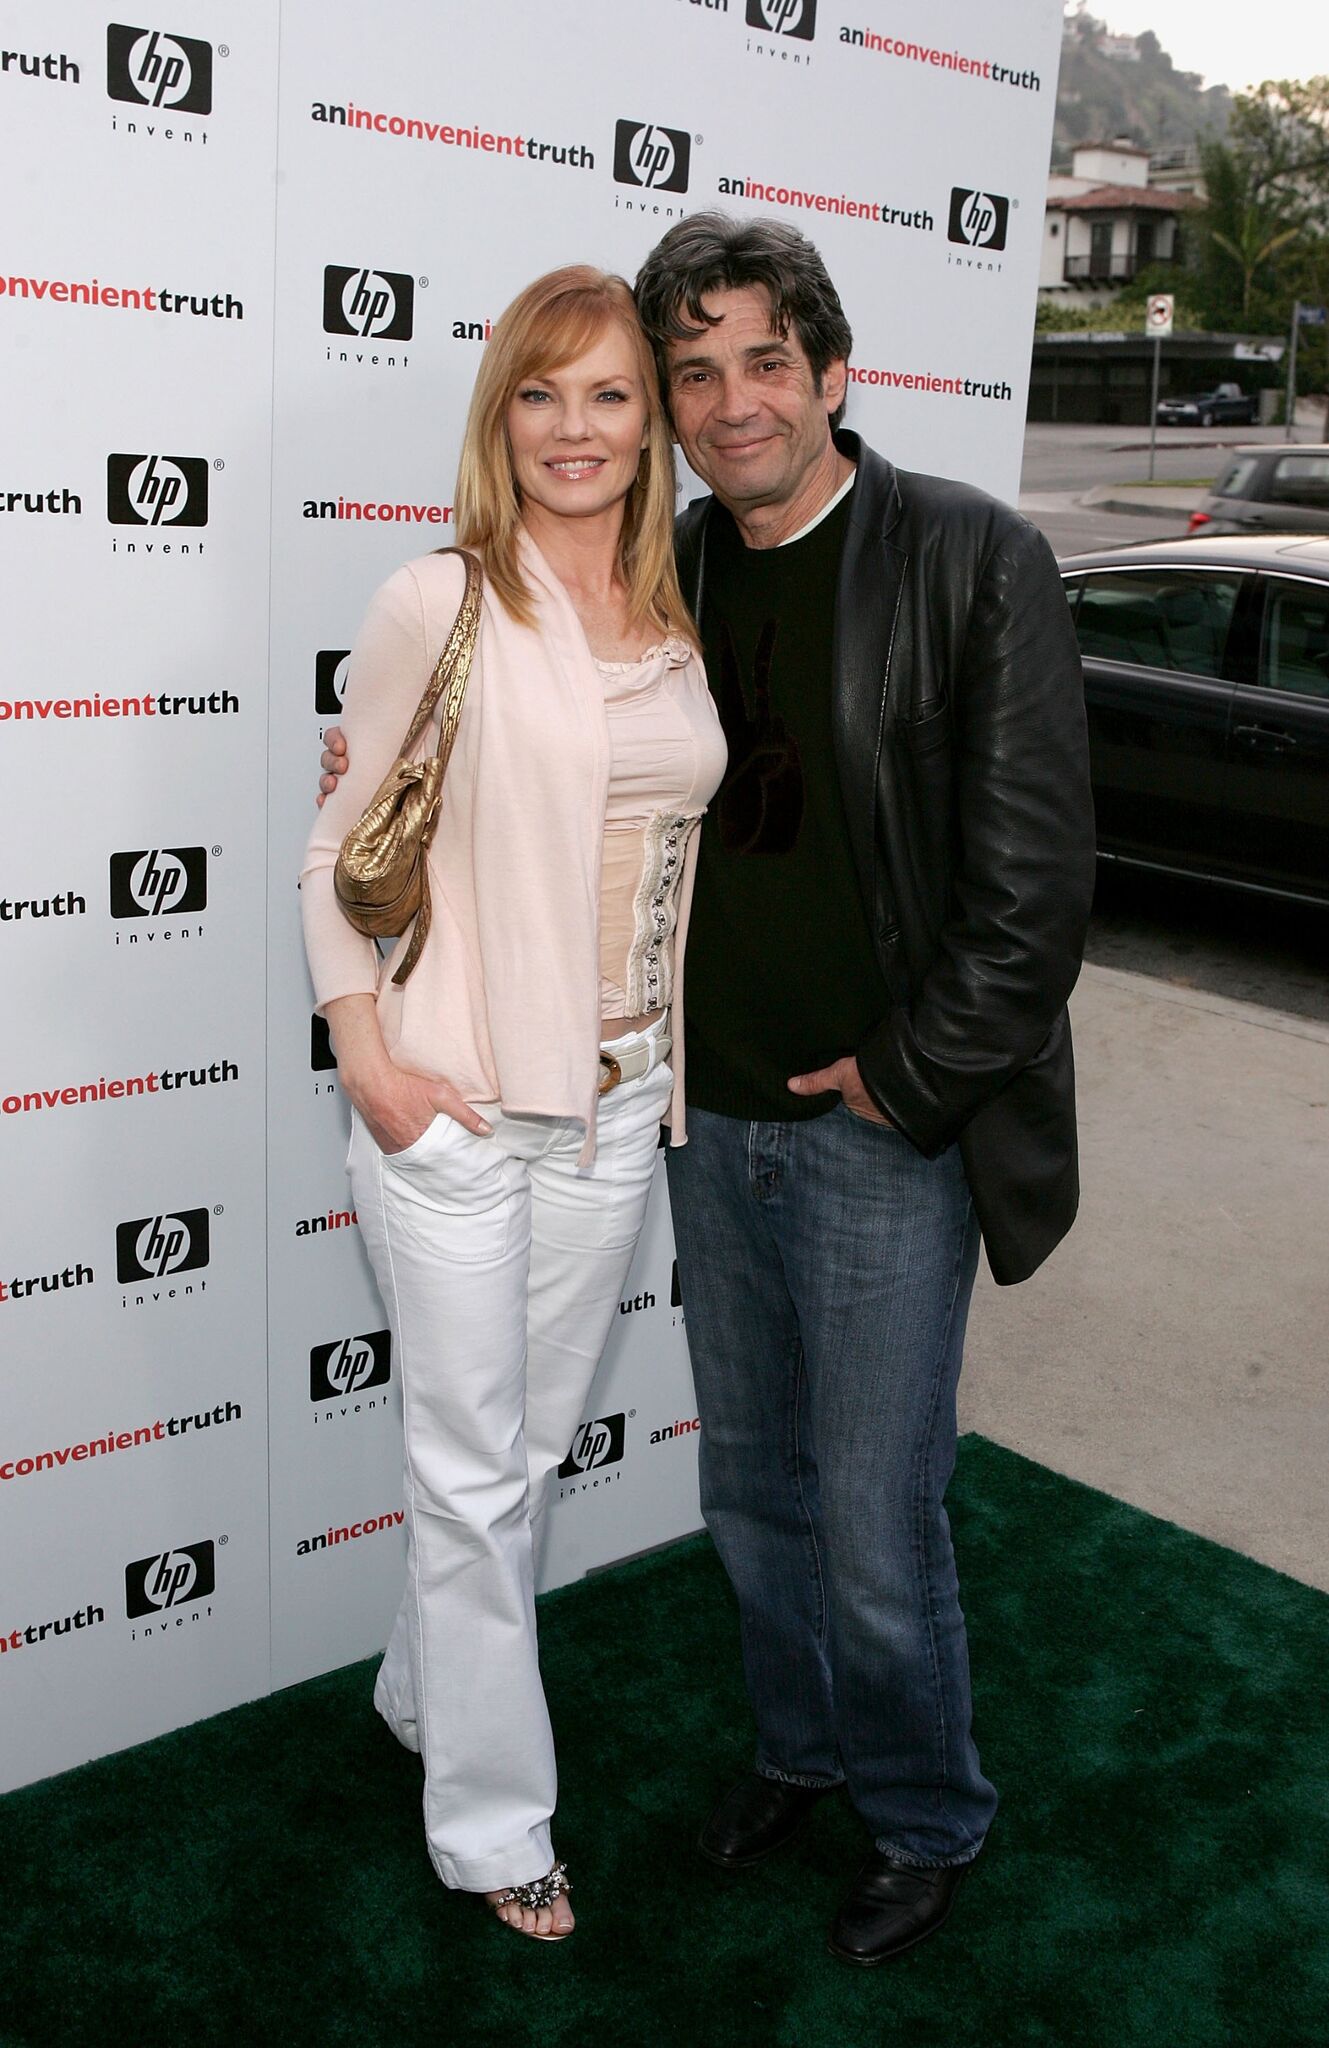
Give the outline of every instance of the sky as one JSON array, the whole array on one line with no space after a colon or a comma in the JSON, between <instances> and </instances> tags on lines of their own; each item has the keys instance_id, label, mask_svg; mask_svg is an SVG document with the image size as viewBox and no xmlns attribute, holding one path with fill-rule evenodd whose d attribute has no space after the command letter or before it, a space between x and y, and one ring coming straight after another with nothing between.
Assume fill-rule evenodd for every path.
<instances>
[{"instance_id":1,"label":"sky","mask_svg":"<svg viewBox=\"0 0 1329 2048\"><path fill-rule=\"evenodd\" d=\"M1196 0L1089 0L1089 10L1118 33L1137 34L1151 28L1178 68L1201 73L1207 85L1223 84L1236 92L1267 77L1303 78L1329 71L1329 10L1322 0Z\"/></svg>"}]
</instances>

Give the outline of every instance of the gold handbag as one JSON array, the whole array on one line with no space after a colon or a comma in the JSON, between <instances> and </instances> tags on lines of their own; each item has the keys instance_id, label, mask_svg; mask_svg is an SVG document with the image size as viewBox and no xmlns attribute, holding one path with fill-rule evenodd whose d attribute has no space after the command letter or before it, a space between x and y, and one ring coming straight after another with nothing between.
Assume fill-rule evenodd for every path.
<instances>
[{"instance_id":1,"label":"gold handbag","mask_svg":"<svg viewBox=\"0 0 1329 2048\"><path fill-rule=\"evenodd\" d=\"M466 582L458 614L404 739L399 757L358 821L344 837L334 871L334 890L341 910L356 929L372 937L399 936L414 917L415 925L405 955L391 978L396 986L404 985L417 961L431 926L431 905L426 856L438 821L444 776L456 736L479 626L482 580L479 562L460 548L443 548L435 552L461 554L466 565ZM434 753L417 760L410 757L441 693L445 692L438 741Z\"/></svg>"}]
</instances>

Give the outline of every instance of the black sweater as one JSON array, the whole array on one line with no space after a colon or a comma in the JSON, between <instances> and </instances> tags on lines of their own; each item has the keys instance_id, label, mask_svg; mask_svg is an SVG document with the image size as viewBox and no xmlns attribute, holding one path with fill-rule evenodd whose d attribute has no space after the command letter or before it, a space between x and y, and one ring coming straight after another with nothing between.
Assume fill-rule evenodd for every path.
<instances>
[{"instance_id":1,"label":"black sweater","mask_svg":"<svg viewBox=\"0 0 1329 2048\"><path fill-rule=\"evenodd\" d=\"M706 667L730 750L726 775L702 827L685 981L689 1103L744 1119L795 1120L829 1111L839 1096L795 1097L785 1082L853 1052L889 1006L855 872L832 736L832 647L837 573L853 492L802 539L770 550L747 549L731 516L715 505L708 537L708 575L701 623Z\"/></svg>"}]
</instances>

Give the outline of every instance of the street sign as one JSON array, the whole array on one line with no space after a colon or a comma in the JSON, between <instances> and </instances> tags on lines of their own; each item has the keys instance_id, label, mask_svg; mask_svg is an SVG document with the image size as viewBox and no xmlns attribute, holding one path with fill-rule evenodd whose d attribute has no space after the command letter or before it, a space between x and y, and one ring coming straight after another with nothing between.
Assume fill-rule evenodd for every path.
<instances>
[{"instance_id":1,"label":"street sign","mask_svg":"<svg viewBox=\"0 0 1329 2048\"><path fill-rule=\"evenodd\" d=\"M1145 330L1147 334L1161 339L1170 337L1173 331L1174 296L1170 294L1156 294L1148 298L1146 311Z\"/></svg>"},{"instance_id":2,"label":"street sign","mask_svg":"<svg viewBox=\"0 0 1329 2048\"><path fill-rule=\"evenodd\" d=\"M1301 325L1322 326L1326 325L1326 307L1311 305L1298 301L1295 307L1295 323Z\"/></svg>"}]
</instances>

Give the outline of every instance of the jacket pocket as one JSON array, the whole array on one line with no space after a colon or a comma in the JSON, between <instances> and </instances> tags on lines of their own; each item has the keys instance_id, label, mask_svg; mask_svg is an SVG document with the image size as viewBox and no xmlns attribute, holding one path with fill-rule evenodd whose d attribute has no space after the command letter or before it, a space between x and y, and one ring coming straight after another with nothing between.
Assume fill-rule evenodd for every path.
<instances>
[{"instance_id":1,"label":"jacket pocket","mask_svg":"<svg viewBox=\"0 0 1329 2048\"><path fill-rule=\"evenodd\" d=\"M950 702L943 700L918 718L911 719L897 718L896 727L898 735L910 753L917 756L931 752L949 742L951 727Z\"/></svg>"}]
</instances>

